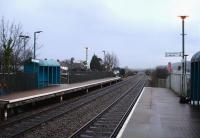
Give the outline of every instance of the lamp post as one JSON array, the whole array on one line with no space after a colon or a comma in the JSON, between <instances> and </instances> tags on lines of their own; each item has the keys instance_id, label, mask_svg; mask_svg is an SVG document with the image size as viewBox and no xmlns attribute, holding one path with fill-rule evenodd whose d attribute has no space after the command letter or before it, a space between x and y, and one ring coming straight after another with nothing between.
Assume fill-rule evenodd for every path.
<instances>
[{"instance_id":1,"label":"lamp post","mask_svg":"<svg viewBox=\"0 0 200 138\"><path fill-rule=\"evenodd\" d=\"M181 103L185 101L185 95L184 97L185 87L185 68L184 70L185 66L184 64L185 52L185 34L186 36L184 28L185 29L184 27L185 23L185 21L184 23L185 19L189 16L178 16L181 18L182 22L182 35L181 33L182 37L182 87L180 101Z\"/></svg>"},{"instance_id":2,"label":"lamp post","mask_svg":"<svg viewBox=\"0 0 200 138\"><path fill-rule=\"evenodd\" d=\"M185 75L187 72L187 56L189 55L186 54L184 55L185 59Z\"/></svg>"},{"instance_id":3,"label":"lamp post","mask_svg":"<svg viewBox=\"0 0 200 138\"><path fill-rule=\"evenodd\" d=\"M105 50L101 51L103 52L104 58L104 65L105 63Z\"/></svg>"},{"instance_id":4,"label":"lamp post","mask_svg":"<svg viewBox=\"0 0 200 138\"><path fill-rule=\"evenodd\" d=\"M85 47L86 53L86 66L88 69L88 47Z\"/></svg>"},{"instance_id":5,"label":"lamp post","mask_svg":"<svg viewBox=\"0 0 200 138\"><path fill-rule=\"evenodd\" d=\"M43 31L38 31L34 32L34 59L36 59L36 35L37 33L41 33Z\"/></svg>"},{"instance_id":6,"label":"lamp post","mask_svg":"<svg viewBox=\"0 0 200 138\"><path fill-rule=\"evenodd\" d=\"M25 35L21 35L18 37L23 38L24 42L24 62L25 60L25 49L26 43L26 39L30 38L30 37Z\"/></svg>"}]
</instances>

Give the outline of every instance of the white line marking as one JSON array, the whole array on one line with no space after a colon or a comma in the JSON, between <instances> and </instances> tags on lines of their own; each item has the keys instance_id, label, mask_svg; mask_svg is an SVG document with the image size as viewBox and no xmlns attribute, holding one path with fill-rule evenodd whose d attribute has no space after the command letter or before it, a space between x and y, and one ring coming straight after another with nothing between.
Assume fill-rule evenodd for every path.
<instances>
[{"instance_id":1,"label":"white line marking","mask_svg":"<svg viewBox=\"0 0 200 138\"><path fill-rule=\"evenodd\" d=\"M144 87L142 91L135 104L130 113L122 127L116 138L121 138L123 133L126 128L128 123L133 115L133 114L138 103L140 99L143 94L143 92L144 92L146 87Z\"/></svg>"}]
</instances>

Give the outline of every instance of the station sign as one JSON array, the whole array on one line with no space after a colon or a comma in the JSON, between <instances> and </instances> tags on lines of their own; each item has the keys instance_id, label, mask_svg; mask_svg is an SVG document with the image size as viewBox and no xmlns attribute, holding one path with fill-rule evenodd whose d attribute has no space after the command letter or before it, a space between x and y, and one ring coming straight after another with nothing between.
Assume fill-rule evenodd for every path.
<instances>
[{"instance_id":1,"label":"station sign","mask_svg":"<svg viewBox=\"0 0 200 138\"><path fill-rule=\"evenodd\" d=\"M31 62L35 63L39 63L39 60L35 59L31 59Z\"/></svg>"},{"instance_id":2,"label":"station sign","mask_svg":"<svg viewBox=\"0 0 200 138\"><path fill-rule=\"evenodd\" d=\"M182 52L166 52L165 55L165 57L181 57L182 56Z\"/></svg>"}]
</instances>

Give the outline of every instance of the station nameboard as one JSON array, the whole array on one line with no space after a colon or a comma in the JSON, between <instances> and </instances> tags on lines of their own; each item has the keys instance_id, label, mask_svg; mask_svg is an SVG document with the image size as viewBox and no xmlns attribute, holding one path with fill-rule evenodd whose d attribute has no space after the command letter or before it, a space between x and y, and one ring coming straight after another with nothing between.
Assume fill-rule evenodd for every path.
<instances>
[{"instance_id":1,"label":"station nameboard","mask_svg":"<svg viewBox=\"0 0 200 138\"><path fill-rule=\"evenodd\" d=\"M165 57L181 57L182 56L182 52L166 52L165 55Z\"/></svg>"}]
</instances>

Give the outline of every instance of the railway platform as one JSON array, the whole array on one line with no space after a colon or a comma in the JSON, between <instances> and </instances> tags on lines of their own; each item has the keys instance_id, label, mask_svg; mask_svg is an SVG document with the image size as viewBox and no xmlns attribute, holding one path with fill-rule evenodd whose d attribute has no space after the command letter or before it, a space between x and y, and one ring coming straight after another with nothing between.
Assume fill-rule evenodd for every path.
<instances>
[{"instance_id":1,"label":"railway platform","mask_svg":"<svg viewBox=\"0 0 200 138\"><path fill-rule=\"evenodd\" d=\"M117 138L200 138L200 108L197 106L193 106L189 104L179 104L179 97L174 93L168 89L162 88L145 87L142 92L136 103L125 122L123 126L118 134Z\"/></svg>"},{"instance_id":2,"label":"railway platform","mask_svg":"<svg viewBox=\"0 0 200 138\"><path fill-rule=\"evenodd\" d=\"M109 77L111 78L107 78L101 79L88 81L79 83L69 84L63 84L55 86L53 86L41 89L32 90L20 92L12 93L7 95L1 96L0 97L0 111L1 119L2 117L5 121L7 118L8 114L7 110L12 108L30 103L32 103L55 97L60 97L60 101L64 100L63 99L63 95L64 95L76 92L82 90L86 90L88 93L88 89L94 87L98 86L101 87L106 84L111 85L112 83L116 83L122 79L119 77Z\"/></svg>"}]
</instances>

